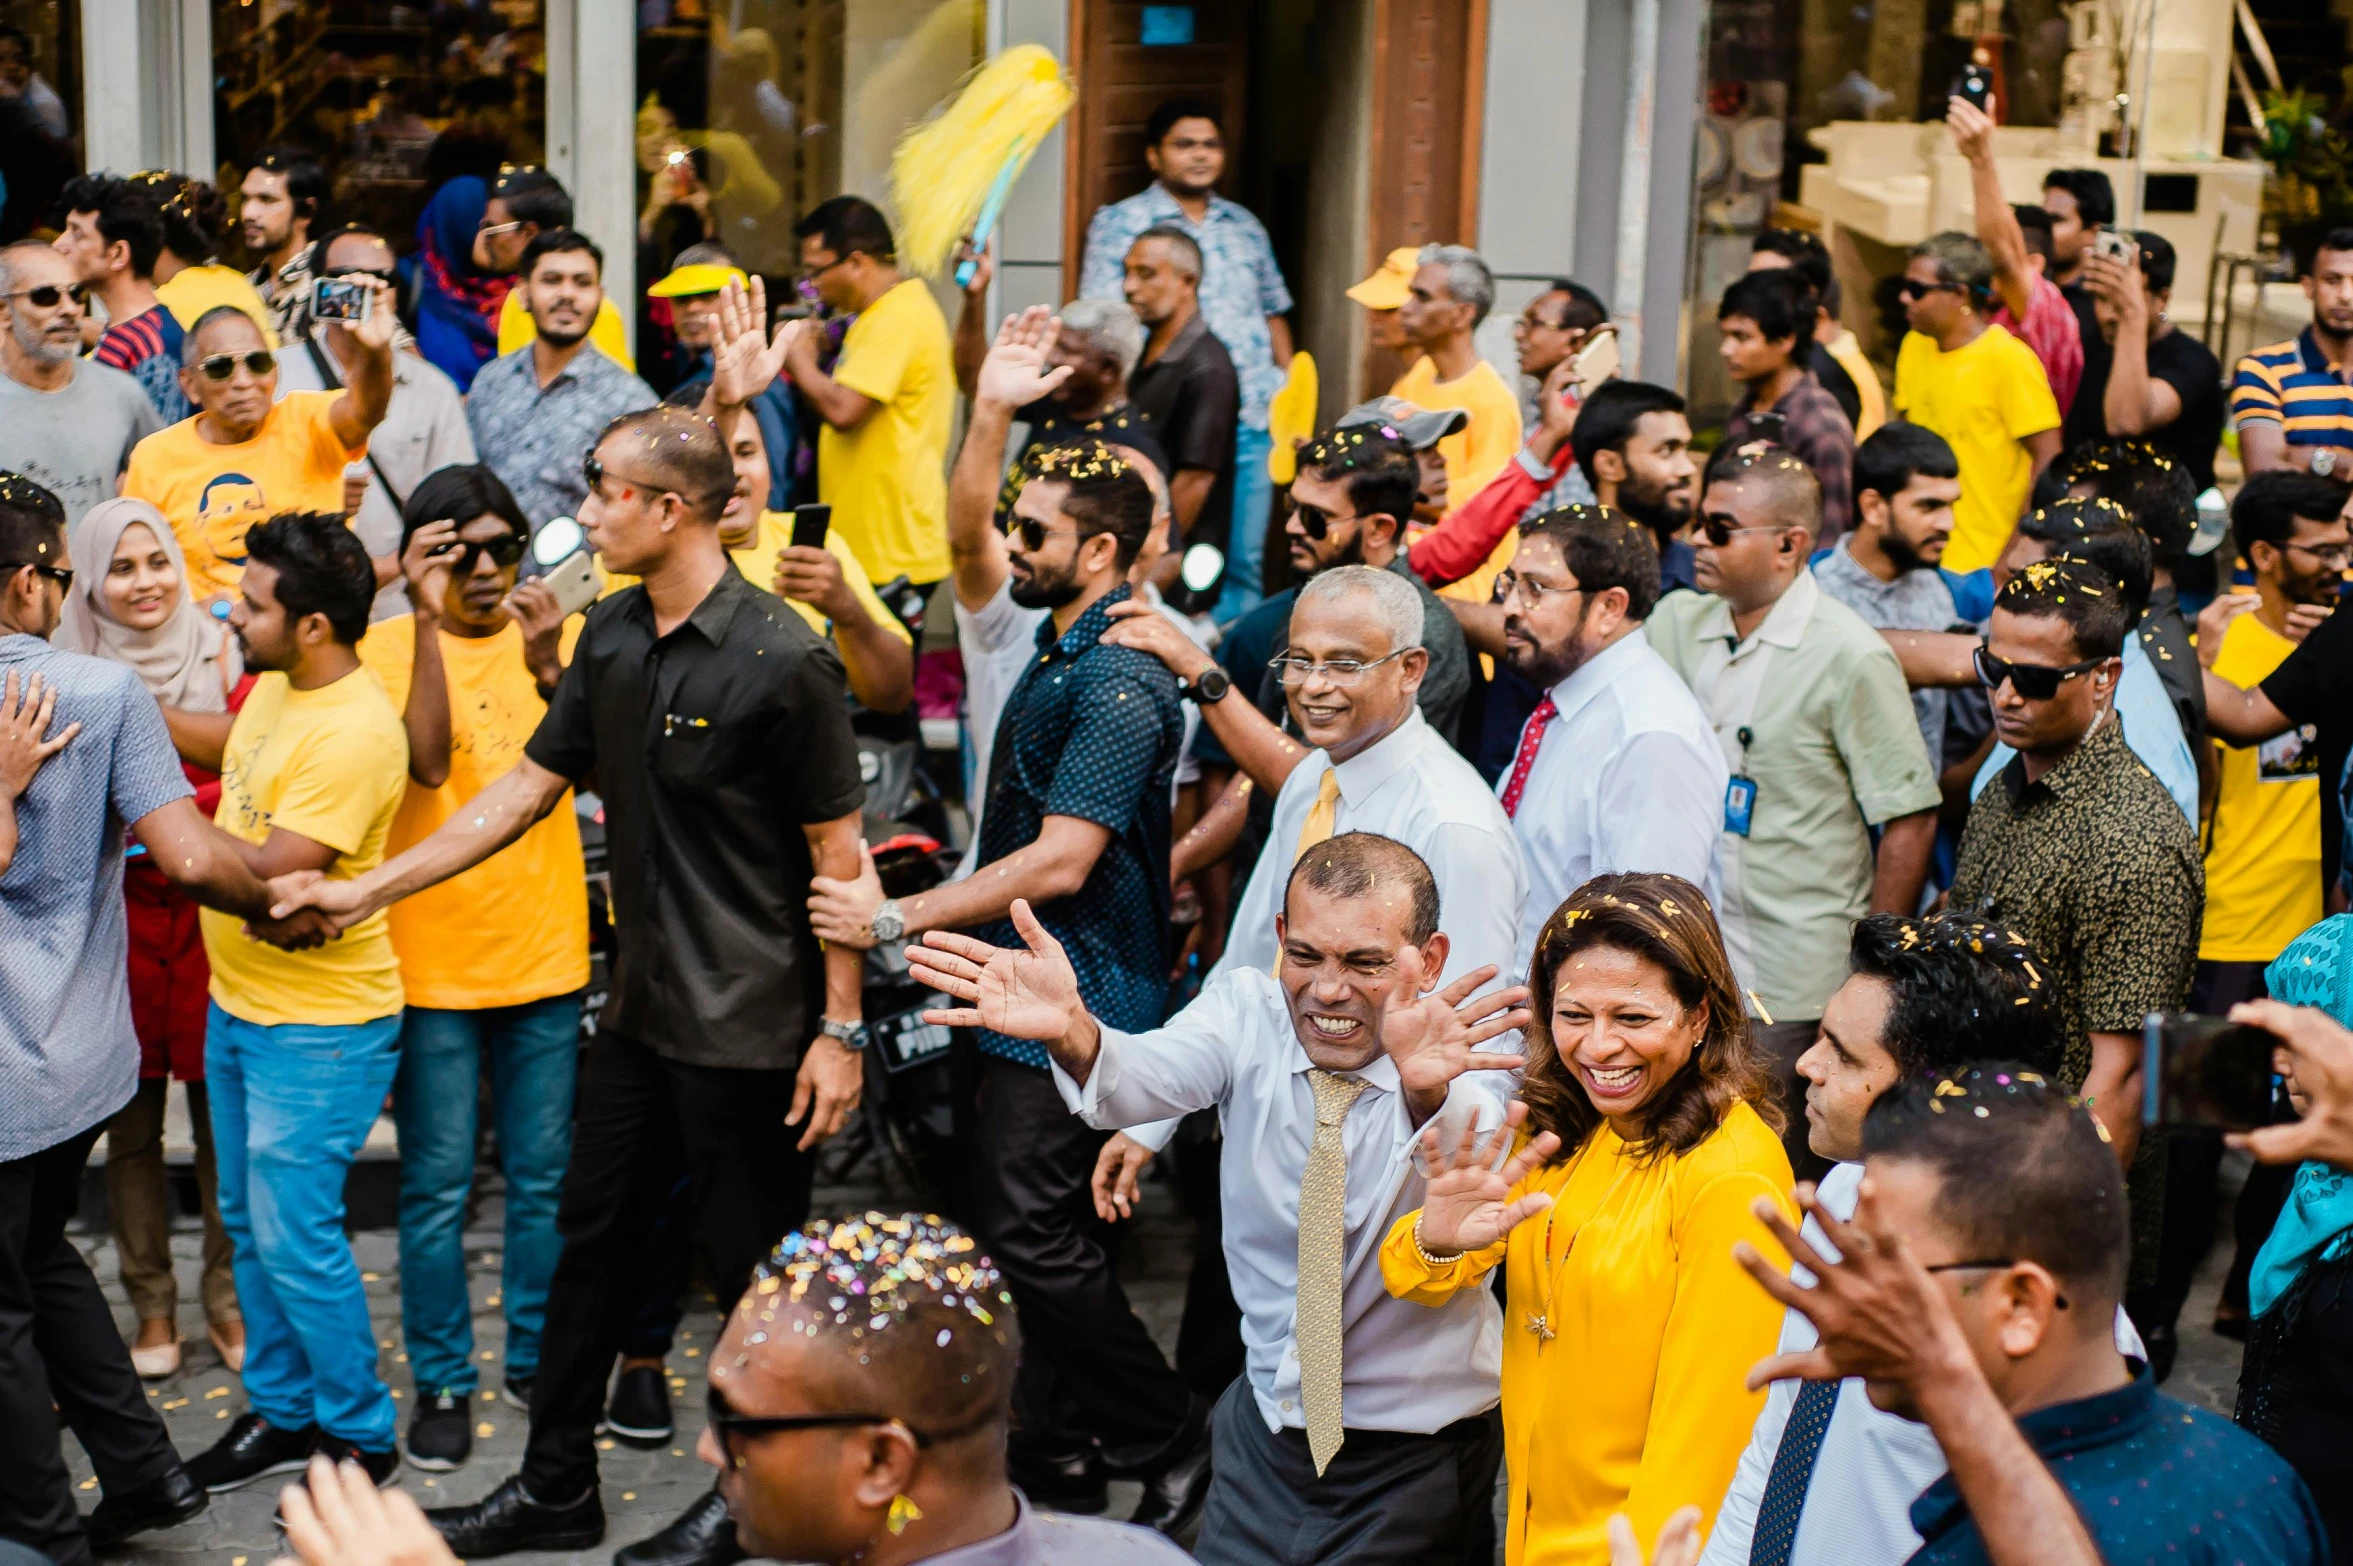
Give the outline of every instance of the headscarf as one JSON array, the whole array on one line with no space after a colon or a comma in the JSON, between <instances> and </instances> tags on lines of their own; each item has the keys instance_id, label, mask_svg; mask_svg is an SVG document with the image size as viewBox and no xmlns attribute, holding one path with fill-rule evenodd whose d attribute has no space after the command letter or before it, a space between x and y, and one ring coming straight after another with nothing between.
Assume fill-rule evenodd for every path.
<instances>
[{"instance_id":1,"label":"headscarf","mask_svg":"<svg viewBox=\"0 0 2353 1566\"><path fill-rule=\"evenodd\" d=\"M480 177L465 174L445 182L429 200L418 221L414 264L418 349L425 358L451 376L461 393L468 390L477 371L497 354L497 321L513 280L480 274L472 263L472 247L487 204L488 188Z\"/></svg>"},{"instance_id":2,"label":"headscarf","mask_svg":"<svg viewBox=\"0 0 2353 1566\"><path fill-rule=\"evenodd\" d=\"M171 527L157 508L144 500L120 496L94 505L73 528L72 552L84 564L65 603L55 643L63 648L130 666L161 704L190 711L216 713L227 709L227 693L242 673L241 658L229 630L199 609L190 596L185 558ZM115 619L102 594L109 566L125 530L136 523L146 525L180 576L178 603L171 617L150 630L136 630Z\"/></svg>"},{"instance_id":3,"label":"headscarf","mask_svg":"<svg viewBox=\"0 0 2353 1566\"><path fill-rule=\"evenodd\" d=\"M2250 1305L2254 1315L2261 1316L2286 1295L2313 1261L2341 1256L2353 1239L2353 1177L2328 1165L2309 1160L2298 1167L2287 1203L2253 1263L2249 1281ZM2353 1028L2353 914L2328 917L2298 936L2265 970L2269 995L2287 1005L2317 1007L2342 1024Z\"/></svg>"}]
</instances>

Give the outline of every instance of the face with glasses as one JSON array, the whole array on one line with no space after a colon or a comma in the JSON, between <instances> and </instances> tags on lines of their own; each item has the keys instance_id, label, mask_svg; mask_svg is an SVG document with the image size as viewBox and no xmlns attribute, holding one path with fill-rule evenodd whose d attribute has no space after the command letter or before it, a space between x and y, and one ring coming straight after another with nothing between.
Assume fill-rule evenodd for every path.
<instances>
[{"instance_id":1,"label":"face with glasses","mask_svg":"<svg viewBox=\"0 0 2353 1566\"><path fill-rule=\"evenodd\" d=\"M67 594L71 591L74 574L65 532L61 532L36 561L0 561L0 605L15 606L26 603L22 595L29 593L31 613L27 618L5 627L45 638L57 629Z\"/></svg>"},{"instance_id":2,"label":"face with glasses","mask_svg":"<svg viewBox=\"0 0 2353 1566\"><path fill-rule=\"evenodd\" d=\"M538 230L537 224L516 218L503 198L493 195L487 202L475 236L471 259L478 268L494 275L511 275L519 269L523 252Z\"/></svg>"},{"instance_id":3,"label":"face with glasses","mask_svg":"<svg viewBox=\"0 0 2353 1566\"><path fill-rule=\"evenodd\" d=\"M2020 615L1997 605L1992 615L1986 642L1976 655L1977 671L1988 691L1997 738L2029 756L2067 748L2083 739L2106 704L2122 666L2120 658L2086 659L2067 620L2049 615Z\"/></svg>"},{"instance_id":4,"label":"face with glasses","mask_svg":"<svg viewBox=\"0 0 2353 1566\"><path fill-rule=\"evenodd\" d=\"M198 337L190 338L193 348L178 376L184 394L231 444L250 439L266 417L275 399L278 377L275 355L269 350L257 326L242 314L213 320Z\"/></svg>"},{"instance_id":5,"label":"face with glasses","mask_svg":"<svg viewBox=\"0 0 2353 1566\"><path fill-rule=\"evenodd\" d=\"M1411 712L1427 668L1426 649L1397 650L1377 618L1368 594L1352 590L1340 594L1303 596L1291 615L1289 643L1282 656L1270 661L1270 674L1279 681L1290 710L1308 743L1329 752L1335 764L1347 760L1395 730Z\"/></svg>"},{"instance_id":6,"label":"face with glasses","mask_svg":"<svg viewBox=\"0 0 2353 1566\"><path fill-rule=\"evenodd\" d=\"M1954 329L1972 311L1966 289L1948 278L1942 264L1933 257L1916 255L1909 258L1899 293L1911 329L1938 340Z\"/></svg>"},{"instance_id":7,"label":"face with glasses","mask_svg":"<svg viewBox=\"0 0 2353 1566\"><path fill-rule=\"evenodd\" d=\"M581 467L586 490L576 518L607 571L642 577L667 558L673 539L692 515L686 501L649 474L640 451L644 437L625 433L604 439Z\"/></svg>"},{"instance_id":8,"label":"face with glasses","mask_svg":"<svg viewBox=\"0 0 2353 1566\"><path fill-rule=\"evenodd\" d=\"M1496 600L1505 610L1505 665L1540 689L1555 686L1613 641L1624 624L1628 601L1623 588L1611 588L1596 596L1586 592L1568 566L1560 544L1549 536L1523 536L1510 569L1500 574L1495 584Z\"/></svg>"},{"instance_id":9,"label":"face with glasses","mask_svg":"<svg viewBox=\"0 0 2353 1566\"><path fill-rule=\"evenodd\" d=\"M72 359L80 350L80 331L86 308L87 288L75 280L73 268L63 256L42 247L19 244L0 255L0 274L5 274L5 296L0 298L0 308L6 311L9 351L43 366L58 366Z\"/></svg>"},{"instance_id":10,"label":"face with glasses","mask_svg":"<svg viewBox=\"0 0 2353 1566\"><path fill-rule=\"evenodd\" d=\"M1367 519L1357 514L1345 480L1331 480L1302 469L1296 475L1290 493L1290 510L1284 525L1291 567L1296 574L1309 577L1337 566L1368 563L1367 543L1373 543L1384 565L1393 549L1399 523L1385 514Z\"/></svg>"},{"instance_id":11,"label":"face with glasses","mask_svg":"<svg viewBox=\"0 0 2353 1566\"><path fill-rule=\"evenodd\" d=\"M1513 328L1519 370L1525 375L1541 378L1559 363L1581 349L1591 329L1565 326L1564 317L1574 306L1570 294L1555 290L1540 295L1526 306Z\"/></svg>"},{"instance_id":12,"label":"face with glasses","mask_svg":"<svg viewBox=\"0 0 2353 1566\"><path fill-rule=\"evenodd\" d=\"M460 628L486 635L503 627L509 619L503 605L516 583L526 541L506 519L487 513L458 525L456 541L442 548L435 561L448 567L441 614Z\"/></svg>"},{"instance_id":13,"label":"face with glasses","mask_svg":"<svg viewBox=\"0 0 2353 1566\"><path fill-rule=\"evenodd\" d=\"M2329 605L2336 601L2348 563L2353 561L2346 519L2342 515L2325 520L2297 516L2292 519L2293 531L2289 539L2277 546L2266 542L2250 543L2246 551L2259 583L2269 583L2291 604Z\"/></svg>"},{"instance_id":14,"label":"face with glasses","mask_svg":"<svg viewBox=\"0 0 2353 1566\"><path fill-rule=\"evenodd\" d=\"M1382 1019L1392 996L1402 983L1397 957L1410 943L1410 898L1376 889L1362 897L1348 898L1299 881L1292 882L1276 926L1282 957L1280 977L1297 1038L1313 1063L1326 1070L1349 1071L1363 1068L1382 1053ZM1448 936L1438 932L1419 947L1422 974L1431 981L1443 971L1449 948Z\"/></svg>"},{"instance_id":15,"label":"face with glasses","mask_svg":"<svg viewBox=\"0 0 2353 1566\"><path fill-rule=\"evenodd\" d=\"M1694 582L1700 591L1723 596L1739 611L1773 603L1804 566L1809 535L1804 528L1791 526L1776 510L1764 485L1721 479L1706 488L1699 510L1698 534L1694 541Z\"/></svg>"},{"instance_id":16,"label":"face with glasses","mask_svg":"<svg viewBox=\"0 0 2353 1566\"><path fill-rule=\"evenodd\" d=\"M1007 531L1009 594L1016 604L1026 608L1058 609L1076 601L1098 574L1116 571L1117 541L1108 531L1083 535L1075 520L1060 508L1070 486L1049 477L1027 481L1013 504Z\"/></svg>"},{"instance_id":17,"label":"face with glasses","mask_svg":"<svg viewBox=\"0 0 2353 1566\"><path fill-rule=\"evenodd\" d=\"M859 310L865 305L864 276L873 263L856 250L839 255L827 246L822 235L808 235L800 241L801 281L814 290L819 302L836 313Z\"/></svg>"}]
</instances>

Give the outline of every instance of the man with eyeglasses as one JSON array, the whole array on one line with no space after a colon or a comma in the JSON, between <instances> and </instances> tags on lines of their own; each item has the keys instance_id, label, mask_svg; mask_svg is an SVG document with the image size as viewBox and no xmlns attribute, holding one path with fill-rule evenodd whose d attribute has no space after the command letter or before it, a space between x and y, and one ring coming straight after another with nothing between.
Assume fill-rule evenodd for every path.
<instances>
[{"instance_id":1,"label":"man with eyeglasses","mask_svg":"<svg viewBox=\"0 0 2353 1566\"><path fill-rule=\"evenodd\" d=\"M164 425L137 382L121 371L80 357L80 330L87 307L87 291L74 280L71 265L49 245L23 240L0 249L0 399L0 466L34 480L58 498L72 522L97 503L113 496L135 444Z\"/></svg>"},{"instance_id":2,"label":"man with eyeglasses","mask_svg":"<svg viewBox=\"0 0 2353 1566\"><path fill-rule=\"evenodd\" d=\"M343 390L278 394L279 358L250 317L231 305L212 308L196 321L184 340L180 383L198 413L137 443L124 479L123 493L155 504L171 524L187 561L190 594L217 614L232 600L245 563L244 536L253 524L282 511L344 512L344 467L363 458L371 434L386 415L393 386L392 335L397 325L392 288L380 279L364 279L371 304L369 317L353 328L350 382ZM386 556L376 562L379 588L397 574L397 563Z\"/></svg>"},{"instance_id":3,"label":"man with eyeglasses","mask_svg":"<svg viewBox=\"0 0 2353 1566\"><path fill-rule=\"evenodd\" d=\"M2019 753L1973 803L1959 849L1950 902L1956 910L1986 910L2032 942L2059 997L2063 1080L2078 1091L2107 1130L2121 1162L2129 1163L2140 1136L2141 1023L2148 1013L2181 1009L2192 981L2204 888L2197 832L2129 747L2110 707L2130 618L2119 583L2094 566L2065 557L2025 565L2002 587L1975 662L1991 697L1996 735Z\"/></svg>"},{"instance_id":4,"label":"man with eyeglasses","mask_svg":"<svg viewBox=\"0 0 2353 1566\"><path fill-rule=\"evenodd\" d=\"M1728 773L1721 799L1719 921L1789 1118L1782 1136L1800 1177L1822 1166L1805 1144L1796 1058L1812 1043L1823 1006L1842 978L1848 930L1865 912L1916 912L1933 852L1939 791L1895 654L1862 617L1820 589L1807 565L1819 517L1819 485L1810 466L1785 448L1756 443L1719 449L1703 479L1695 570L1698 592L1667 594L1649 618L1648 640L1690 688L1707 718Z\"/></svg>"}]
</instances>

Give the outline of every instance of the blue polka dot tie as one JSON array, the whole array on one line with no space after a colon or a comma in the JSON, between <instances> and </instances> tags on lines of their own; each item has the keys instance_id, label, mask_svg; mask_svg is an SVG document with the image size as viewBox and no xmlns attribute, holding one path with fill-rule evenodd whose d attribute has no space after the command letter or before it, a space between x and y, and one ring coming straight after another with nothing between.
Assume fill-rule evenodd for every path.
<instances>
[{"instance_id":1,"label":"blue polka dot tie","mask_svg":"<svg viewBox=\"0 0 2353 1566\"><path fill-rule=\"evenodd\" d=\"M1757 1511L1748 1566L1788 1566L1812 1473L1835 1409L1841 1382L1834 1380L1804 1383L1792 1407Z\"/></svg>"}]
</instances>

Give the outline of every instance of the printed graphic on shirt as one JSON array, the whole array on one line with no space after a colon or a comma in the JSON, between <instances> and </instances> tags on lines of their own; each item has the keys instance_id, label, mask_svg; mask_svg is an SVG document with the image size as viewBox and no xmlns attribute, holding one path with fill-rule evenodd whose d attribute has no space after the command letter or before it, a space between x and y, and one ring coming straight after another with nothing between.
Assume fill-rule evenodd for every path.
<instances>
[{"instance_id":1,"label":"printed graphic on shirt","mask_svg":"<svg viewBox=\"0 0 2353 1566\"><path fill-rule=\"evenodd\" d=\"M241 472L229 472L218 475L206 484L198 499L197 516L199 531L215 558L223 564L240 569L246 564L245 537L252 526L270 516L270 507L260 482Z\"/></svg>"},{"instance_id":2,"label":"printed graphic on shirt","mask_svg":"<svg viewBox=\"0 0 2353 1566\"><path fill-rule=\"evenodd\" d=\"M2262 744L2258 750L2258 777L2261 782L2291 782L2317 778L2320 771L2320 759L2316 725L2306 724L2286 732Z\"/></svg>"}]
</instances>

